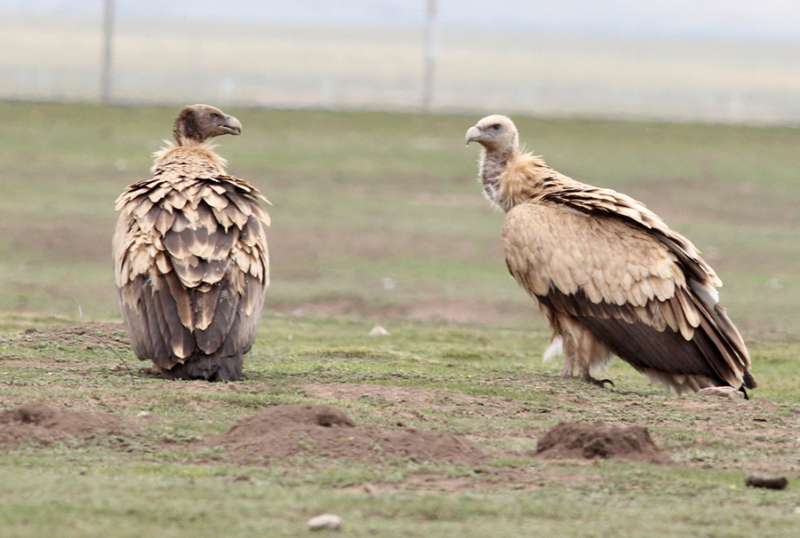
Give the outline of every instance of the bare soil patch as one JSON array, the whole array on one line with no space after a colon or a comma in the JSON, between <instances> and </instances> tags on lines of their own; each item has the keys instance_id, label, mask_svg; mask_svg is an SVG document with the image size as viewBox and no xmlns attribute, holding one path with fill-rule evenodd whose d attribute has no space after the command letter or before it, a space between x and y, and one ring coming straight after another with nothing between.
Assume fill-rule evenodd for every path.
<instances>
[{"instance_id":1,"label":"bare soil patch","mask_svg":"<svg viewBox=\"0 0 800 538\"><path fill-rule=\"evenodd\" d=\"M113 229L113 222L109 218L95 219L90 223L82 220L60 218L48 219L39 219L7 219L0 228L0 232L10 241L14 248L23 251L34 249L50 262L68 262L92 260L99 262L105 262L111 254L110 245L107 235L109 230Z\"/></svg>"},{"instance_id":2,"label":"bare soil patch","mask_svg":"<svg viewBox=\"0 0 800 538\"><path fill-rule=\"evenodd\" d=\"M413 406L427 406L438 403L458 405L476 405L481 401L477 398L464 394L440 390L436 390L389 385L342 383L337 384L307 384L300 387L307 394L318 398L336 400L357 400L363 398L378 399L395 404L401 404Z\"/></svg>"},{"instance_id":3,"label":"bare soil patch","mask_svg":"<svg viewBox=\"0 0 800 538\"><path fill-rule=\"evenodd\" d=\"M118 417L105 413L74 411L54 408L43 404L28 404L0 413L0 446L33 443L47 445L54 442L71 438L88 439L98 436L113 435L124 435L131 430L131 426Z\"/></svg>"},{"instance_id":4,"label":"bare soil patch","mask_svg":"<svg viewBox=\"0 0 800 538\"><path fill-rule=\"evenodd\" d=\"M412 304L402 305L380 305L372 304L363 299L355 297L338 297L296 304L275 304L271 307L273 311L300 317L344 317L349 316L378 319L384 318L428 322L443 322L464 324L485 323L500 323L518 319L523 316L530 316L530 307L527 303L493 302L474 300L439 300L417 301Z\"/></svg>"},{"instance_id":5,"label":"bare soil patch","mask_svg":"<svg viewBox=\"0 0 800 538\"><path fill-rule=\"evenodd\" d=\"M554 459L569 459L620 458L646 461L658 463L668 461L668 457L653 441L646 427L638 426L621 427L599 423L565 423L561 422L538 440L536 452L538 456Z\"/></svg>"},{"instance_id":6,"label":"bare soil patch","mask_svg":"<svg viewBox=\"0 0 800 538\"><path fill-rule=\"evenodd\" d=\"M471 417L518 416L527 414L530 410L511 400L486 396L476 397L465 394L439 389L429 389L390 385L346 383L334 384L308 384L299 386L305 394L320 399L334 401L367 401L392 408L392 415L398 418L413 421L425 421L445 422L448 417Z\"/></svg>"},{"instance_id":7,"label":"bare soil patch","mask_svg":"<svg viewBox=\"0 0 800 538\"><path fill-rule=\"evenodd\" d=\"M404 427L384 428L357 425L353 420L337 408L321 405L277 405L242 420L226 433L208 442L214 446L223 446L235 462L246 464L269 464L273 461L299 455L310 455L335 459L377 462L395 459L403 459L416 462L437 461L449 461L463 463L479 463L486 457L480 450L467 440L454 434L419 430Z\"/></svg>"},{"instance_id":8,"label":"bare soil patch","mask_svg":"<svg viewBox=\"0 0 800 538\"><path fill-rule=\"evenodd\" d=\"M530 317L531 307L526 303L511 303L470 300L442 300L438 301L421 301L407 307L402 314L403 317L416 321L423 321L427 322L440 321L469 324L498 323L519 319L526 316Z\"/></svg>"},{"instance_id":9,"label":"bare soil patch","mask_svg":"<svg viewBox=\"0 0 800 538\"><path fill-rule=\"evenodd\" d=\"M299 278L314 278L321 275L317 272L309 267L320 266L323 260L344 255L364 259L376 259L388 256L438 256L445 248L449 256L462 260L475 260L484 255L475 245L474 238L459 235L433 236L424 232L406 230L400 231L395 228L377 225L372 227L357 229L358 241L341 242L342 228L327 226L317 226L287 230L282 234L274 235L275 250L291 254L284 262L288 268L300 267ZM495 254L501 255L502 251L498 243L489 246ZM471 205L486 204L479 194ZM295 278L293 269L290 274ZM311 260L319 263L310 264ZM447 204L451 202L443 198Z\"/></svg>"},{"instance_id":10,"label":"bare soil patch","mask_svg":"<svg viewBox=\"0 0 800 538\"><path fill-rule=\"evenodd\" d=\"M109 323L85 323L80 325L74 325L45 330L30 328L12 338L17 342L23 343L28 347L35 349L51 344L57 344L63 346L76 347L87 350L129 347L129 341L123 324Z\"/></svg>"}]
</instances>

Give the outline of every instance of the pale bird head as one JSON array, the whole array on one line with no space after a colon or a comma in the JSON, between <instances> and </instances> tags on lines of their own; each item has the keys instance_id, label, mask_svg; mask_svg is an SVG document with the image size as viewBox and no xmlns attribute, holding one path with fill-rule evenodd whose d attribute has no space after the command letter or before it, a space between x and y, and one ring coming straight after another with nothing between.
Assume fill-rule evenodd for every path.
<instances>
[{"instance_id":1,"label":"pale bird head","mask_svg":"<svg viewBox=\"0 0 800 538\"><path fill-rule=\"evenodd\" d=\"M228 115L215 107L203 104L195 104L182 109L175 121L174 132L175 140L179 145L187 141L202 142L210 138L226 134L237 135L241 134L242 126L239 120L233 116Z\"/></svg>"},{"instance_id":2,"label":"pale bird head","mask_svg":"<svg viewBox=\"0 0 800 538\"><path fill-rule=\"evenodd\" d=\"M465 141L468 146L471 142L476 142L480 144L489 151L499 151L516 150L518 147L518 132L516 127L511 119L502 115L491 115L483 118L466 131Z\"/></svg>"}]
</instances>

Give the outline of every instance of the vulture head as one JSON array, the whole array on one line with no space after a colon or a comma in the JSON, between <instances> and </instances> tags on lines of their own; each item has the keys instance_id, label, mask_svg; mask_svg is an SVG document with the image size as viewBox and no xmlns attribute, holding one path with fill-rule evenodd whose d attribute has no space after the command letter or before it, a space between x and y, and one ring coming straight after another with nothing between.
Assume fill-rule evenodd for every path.
<instances>
[{"instance_id":1,"label":"vulture head","mask_svg":"<svg viewBox=\"0 0 800 538\"><path fill-rule=\"evenodd\" d=\"M184 145L187 141L202 142L213 137L228 134L237 135L241 134L242 126L239 120L233 116L228 115L215 107L203 104L195 104L182 109L176 119L174 126L174 136L178 145Z\"/></svg>"},{"instance_id":2,"label":"vulture head","mask_svg":"<svg viewBox=\"0 0 800 538\"><path fill-rule=\"evenodd\" d=\"M468 129L466 133L465 140L467 145L472 142L476 142L482 145L488 151L498 151L503 152L510 151L514 151L518 149L518 132L516 127L511 119L502 115L491 115L481 119L473 126Z\"/></svg>"}]
</instances>

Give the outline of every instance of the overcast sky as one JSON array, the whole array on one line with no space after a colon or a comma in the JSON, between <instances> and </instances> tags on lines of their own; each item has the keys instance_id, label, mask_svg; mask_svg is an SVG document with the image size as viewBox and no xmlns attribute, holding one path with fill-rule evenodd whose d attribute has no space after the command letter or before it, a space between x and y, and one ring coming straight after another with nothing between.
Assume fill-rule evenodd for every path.
<instances>
[{"instance_id":1,"label":"overcast sky","mask_svg":"<svg viewBox=\"0 0 800 538\"><path fill-rule=\"evenodd\" d=\"M676 38L685 37L703 37L745 39L783 39L800 40L800 0L438 0L441 26L497 33L499 37L505 29L588 35ZM188 15L205 19L226 18L244 22L288 24L380 27L385 26L417 26L423 21L425 0L116 0L120 17L184 17ZM103 0L0 0L0 11L22 14L92 16L99 11Z\"/></svg>"}]
</instances>

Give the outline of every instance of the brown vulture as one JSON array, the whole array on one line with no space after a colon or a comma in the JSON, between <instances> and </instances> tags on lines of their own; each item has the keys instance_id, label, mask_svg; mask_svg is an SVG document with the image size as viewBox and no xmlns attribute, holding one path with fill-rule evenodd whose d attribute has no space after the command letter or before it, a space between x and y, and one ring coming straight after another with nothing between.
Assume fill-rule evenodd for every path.
<instances>
[{"instance_id":1,"label":"brown vulture","mask_svg":"<svg viewBox=\"0 0 800 538\"><path fill-rule=\"evenodd\" d=\"M478 168L485 196L506 213L502 234L508 271L542 309L553 331L553 340L548 353L562 351L565 357L564 377L578 376L599 385L611 381L594 379L590 372L606 364L613 353L639 371L681 393L708 387L731 387L744 391L757 385L750 373L751 361L741 335L719 303L720 279L688 239L670 229L660 218L641 203L624 194L578 182L554 170L541 159L520 149L518 132L513 122L505 116L493 115L480 120L466 132L466 143L476 142L484 147Z\"/></svg>"},{"instance_id":2,"label":"brown vulture","mask_svg":"<svg viewBox=\"0 0 800 538\"><path fill-rule=\"evenodd\" d=\"M182 109L174 123L174 141L156 153L151 177L130 185L116 200L116 209L120 212L113 240L114 271L121 309L135 354L142 360L151 360L164 375L171 378L218 380L226 381L240 379L242 372L243 356L252 347L269 279L269 261L265 230L271 221L260 203L269 203L252 184L226 173L226 161L217 154L208 139L225 134L240 135L240 121L209 105L192 105Z\"/></svg>"}]
</instances>

